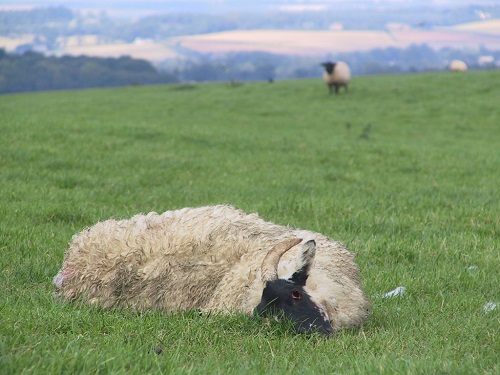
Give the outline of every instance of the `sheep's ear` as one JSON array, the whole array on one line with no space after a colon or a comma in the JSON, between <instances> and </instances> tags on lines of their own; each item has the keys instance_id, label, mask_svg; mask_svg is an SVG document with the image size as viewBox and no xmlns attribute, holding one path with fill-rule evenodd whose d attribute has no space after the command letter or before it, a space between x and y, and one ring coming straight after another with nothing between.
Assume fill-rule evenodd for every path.
<instances>
[{"instance_id":1,"label":"sheep's ear","mask_svg":"<svg viewBox=\"0 0 500 375\"><path fill-rule=\"evenodd\" d=\"M301 286L305 286L311 268L314 260L316 248L316 244L314 240L310 240L303 244L301 249L297 256L296 270L290 278L289 280L294 283Z\"/></svg>"}]
</instances>

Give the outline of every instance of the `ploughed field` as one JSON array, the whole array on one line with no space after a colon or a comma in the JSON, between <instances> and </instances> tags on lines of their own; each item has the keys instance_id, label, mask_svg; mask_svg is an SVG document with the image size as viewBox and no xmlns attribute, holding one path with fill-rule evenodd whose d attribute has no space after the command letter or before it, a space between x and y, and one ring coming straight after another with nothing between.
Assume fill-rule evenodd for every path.
<instances>
[{"instance_id":1,"label":"ploughed field","mask_svg":"<svg viewBox=\"0 0 500 375\"><path fill-rule=\"evenodd\" d=\"M299 373L498 373L500 202L500 110L499 71L471 71L464 74L443 73L352 78L349 94L329 95L321 79L267 83L174 85L12 95L0 96L0 286L0 373ZM105 311L78 303L60 304L53 299L52 279L62 264L64 251L73 234L107 217L126 218L138 213L227 202L248 212L257 212L266 220L315 231L344 242L349 250L356 252L365 290L372 302L372 316L361 328L340 332L331 338L297 335L285 324L237 315L201 315L196 312L167 315L123 310ZM404 287L403 295L383 297L398 287Z\"/></svg>"}]
</instances>

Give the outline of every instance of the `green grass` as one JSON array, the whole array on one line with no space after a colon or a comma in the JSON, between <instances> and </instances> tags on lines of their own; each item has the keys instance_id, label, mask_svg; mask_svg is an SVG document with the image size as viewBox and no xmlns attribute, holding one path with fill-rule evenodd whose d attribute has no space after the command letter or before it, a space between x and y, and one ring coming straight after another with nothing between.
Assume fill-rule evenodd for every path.
<instances>
[{"instance_id":1,"label":"green grass","mask_svg":"<svg viewBox=\"0 0 500 375\"><path fill-rule=\"evenodd\" d=\"M499 374L499 309L483 312L485 302L500 303L499 271L500 214L500 71L354 78L349 94L330 97L320 79L230 86L223 84L140 87L0 96L0 374L83 373L88 374L153 373L225 373L270 374L346 373ZM53 299L51 280L61 266L65 249L73 234L102 219L128 217L137 213L227 202L272 221L321 232L345 243L357 256L365 289L373 303L373 314L361 329L343 331L331 339L295 335L284 327L243 316L200 316L196 313L165 315L157 313L137 314L130 311L103 311L76 304L59 304ZM402 298L385 299L380 296L402 284L407 292Z\"/></svg>"}]
</instances>

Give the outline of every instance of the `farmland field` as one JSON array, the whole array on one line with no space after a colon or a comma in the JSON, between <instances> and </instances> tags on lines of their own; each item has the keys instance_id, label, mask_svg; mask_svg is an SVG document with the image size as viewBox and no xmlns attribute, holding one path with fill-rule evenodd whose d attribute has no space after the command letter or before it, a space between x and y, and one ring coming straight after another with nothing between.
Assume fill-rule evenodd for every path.
<instances>
[{"instance_id":1,"label":"farmland field","mask_svg":"<svg viewBox=\"0 0 500 375\"><path fill-rule=\"evenodd\" d=\"M379 48L385 49L390 47L403 49L415 44L425 44L433 48L438 49L445 47L463 49L476 49L479 44L492 49L500 49L500 41L497 34L487 27L481 29L474 23L461 27L438 28L431 30L425 30L401 26L391 30L330 30L314 31L292 30L242 30L174 37L169 39L169 43L175 43L187 49L205 53L228 53L236 51L260 51L280 54L321 56L330 53L345 53L359 51L367 51Z\"/></svg>"},{"instance_id":2,"label":"farmland field","mask_svg":"<svg viewBox=\"0 0 500 375\"><path fill-rule=\"evenodd\" d=\"M166 85L0 96L0 374L108 373L275 374L341 373L498 374L499 331L500 163L500 70L460 73L354 77L349 94L329 95L320 79L237 84ZM200 315L195 312L165 315L155 312L141 314L125 310L104 311L79 304L56 303L51 283L63 260L63 254L72 235L102 219L129 217L137 213L220 203L227 203L277 223L314 230L342 242L357 255L365 291L372 302L372 315L362 328L342 331L331 338L296 335L280 324L238 315ZM383 295L401 285L407 291L402 296L384 299Z\"/></svg>"},{"instance_id":3,"label":"farmland field","mask_svg":"<svg viewBox=\"0 0 500 375\"><path fill-rule=\"evenodd\" d=\"M84 55L96 57L119 57L125 55L158 63L168 59L188 59L191 52L207 54L223 54L237 52L253 52L258 51L276 54L310 56L322 56L333 54L391 48L405 49L413 45L421 45L425 44L434 49L449 48L477 50L478 45L495 51L500 48L499 28L500 20L493 19L484 21L460 24L450 27L438 27L431 29L424 29L402 24L389 25L387 30L275 30L271 29L255 30L237 30L191 35L176 36L154 40L140 38L133 42L113 41L105 41L96 35L86 35L63 37L59 38L60 46L54 54L78 56ZM37 35L24 35L15 37L0 37L0 47L10 51L27 43L33 43Z\"/></svg>"}]
</instances>

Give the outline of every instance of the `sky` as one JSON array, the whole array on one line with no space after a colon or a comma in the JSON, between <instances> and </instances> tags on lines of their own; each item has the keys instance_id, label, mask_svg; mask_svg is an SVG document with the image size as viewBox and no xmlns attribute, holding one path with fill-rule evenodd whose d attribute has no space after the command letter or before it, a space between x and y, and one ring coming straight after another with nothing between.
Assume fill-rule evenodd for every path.
<instances>
[{"instance_id":1,"label":"sky","mask_svg":"<svg viewBox=\"0 0 500 375\"><path fill-rule=\"evenodd\" d=\"M176 13L180 12L213 14L241 12L264 12L280 10L287 11L321 10L326 7L333 9L337 7L361 7L365 8L380 7L398 9L412 7L454 7L470 5L478 6L485 5L500 5L500 0L143 0L139 1L135 0L0 0L0 10L13 9L24 9L35 6L42 7L62 5L73 10L98 12L103 10L109 15L114 17L137 18L150 14L171 12Z\"/></svg>"},{"instance_id":2,"label":"sky","mask_svg":"<svg viewBox=\"0 0 500 375\"><path fill-rule=\"evenodd\" d=\"M189 8L197 5L203 7L209 7L217 9L257 8L264 5L276 7L277 6L311 6L345 4L360 6L380 5L397 7L402 6L416 5L423 6L462 5L499 4L500 0L347 0L314 0L310 1L304 0L196 0L146 0L142 1L132 0L0 0L0 6L52 6L63 5L68 7L83 8L90 7L115 8L126 7L161 8L165 9L172 8Z\"/></svg>"}]
</instances>

